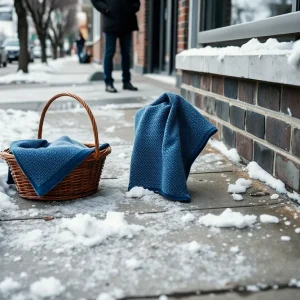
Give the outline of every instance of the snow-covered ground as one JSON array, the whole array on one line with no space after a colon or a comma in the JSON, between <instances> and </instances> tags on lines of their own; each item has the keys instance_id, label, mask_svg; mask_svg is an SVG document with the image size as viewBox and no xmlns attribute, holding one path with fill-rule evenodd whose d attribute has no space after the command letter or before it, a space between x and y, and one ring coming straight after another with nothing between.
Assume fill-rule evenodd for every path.
<instances>
[{"instance_id":1,"label":"snow-covered ground","mask_svg":"<svg viewBox=\"0 0 300 300\"><path fill-rule=\"evenodd\" d=\"M249 180L238 164L234 166L225 156L238 163L239 159L235 149L228 150L223 144L212 141L211 146L221 150L220 154L210 147L196 160L190 180L192 189L196 190L200 200L187 204L169 201L140 187L128 193L127 189L133 138L134 104L92 107L99 127L100 142L110 142L113 151L106 161L98 194L86 199L76 201L44 203L22 200L14 196L14 189L5 184L7 169L4 163L0 163L2 194L0 192L0 219L8 220L0 224L0 269L5 271L0 274L0 298L18 300L31 300L46 297L56 299L114 299L135 295L163 295L177 291L228 288L238 285L249 291L258 291L267 285L281 282L276 280L272 282L272 277L277 271L275 263L270 265L270 261L284 262L287 269L283 279L295 287L299 283L300 274L295 271L297 267L295 261L298 235L300 231L298 223L299 213L292 206L288 206L289 212L285 214L279 198L285 198L284 186L270 175L263 172L254 164L248 166L249 177L258 176ZM89 141L93 139L89 121L83 109L65 103L64 111L50 111L46 118L44 137L50 140L67 133L81 141ZM39 118L38 113L9 110L1 110L0 126L6 130L0 141L1 149L8 147L11 140L36 137ZM258 186L258 179L272 186L278 194L266 195L262 199L272 204L263 206L256 197L251 199L254 204L249 203L248 191ZM238 199L242 192L244 198L241 202L233 201L231 193ZM204 185L209 199L203 199ZM205 180L213 175L213 182ZM249 208L242 207L246 200ZM19 218L30 219L22 221L14 220ZM210 203L205 208L202 203ZM225 198L228 202L219 202ZM284 258L279 256L287 252ZM240 172L232 172L235 168ZM250 172L255 168L254 175ZM219 183L216 178L221 178Z\"/></svg>"}]
</instances>

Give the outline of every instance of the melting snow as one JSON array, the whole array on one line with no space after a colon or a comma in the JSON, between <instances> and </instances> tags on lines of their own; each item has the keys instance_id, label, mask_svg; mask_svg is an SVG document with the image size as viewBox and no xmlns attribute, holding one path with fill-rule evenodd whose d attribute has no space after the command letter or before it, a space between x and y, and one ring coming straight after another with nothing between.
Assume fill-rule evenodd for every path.
<instances>
[{"instance_id":1,"label":"melting snow","mask_svg":"<svg viewBox=\"0 0 300 300\"><path fill-rule=\"evenodd\" d=\"M230 184L228 187L228 193L245 193L247 188L249 188L251 186L252 182L251 180L247 180L243 178L239 178L236 182L235 184Z\"/></svg>"},{"instance_id":2,"label":"melting snow","mask_svg":"<svg viewBox=\"0 0 300 300\"><path fill-rule=\"evenodd\" d=\"M185 223L189 223L194 221L195 219L195 217L192 213L188 213L184 215L181 217L182 222Z\"/></svg>"},{"instance_id":3,"label":"melting snow","mask_svg":"<svg viewBox=\"0 0 300 300\"><path fill-rule=\"evenodd\" d=\"M1 283L0 281L0 292L4 295L8 295L14 292L19 289L20 289L21 285L17 282L15 281L11 278L10 277L6 277Z\"/></svg>"},{"instance_id":4,"label":"melting snow","mask_svg":"<svg viewBox=\"0 0 300 300\"><path fill-rule=\"evenodd\" d=\"M266 214L262 214L261 216L260 214L260 221L263 223L279 223L279 219L277 217L270 215Z\"/></svg>"},{"instance_id":5,"label":"melting snow","mask_svg":"<svg viewBox=\"0 0 300 300\"><path fill-rule=\"evenodd\" d=\"M143 196L150 195L154 195L154 192L147 189L145 189L142 187L133 187L130 191L126 193L126 197L131 198L142 198Z\"/></svg>"},{"instance_id":6,"label":"melting snow","mask_svg":"<svg viewBox=\"0 0 300 300\"><path fill-rule=\"evenodd\" d=\"M281 240L284 241L289 241L292 239L288 236L281 236Z\"/></svg>"},{"instance_id":7,"label":"melting snow","mask_svg":"<svg viewBox=\"0 0 300 300\"><path fill-rule=\"evenodd\" d=\"M257 221L257 217L254 215L244 215L239 212L233 212L230 208L226 208L221 214L222 215L215 215L210 213L204 216L200 217L199 222L201 224L207 226L218 227L222 228L223 227L233 227L241 229L247 227L251 227Z\"/></svg>"},{"instance_id":8,"label":"melting snow","mask_svg":"<svg viewBox=\"0 0 300 300\"><path fill-rule=\"evenodd\" d=\"M227 148L223 142L214 139L210 139L208 143L209 143L209 145L219 151L224 155L230 160L234 162L240 162L241 160L239 155L238 154L236 149L234 148L233 148L229 150Z\"/></svg>"},{"instance_id":9,"label":"melting snow","mask_svg":"<svg viewBox=\"0 0 300 300\"><path fill-rule=\"evenodd\" d=\"M238 194L234 194L236 193L232 194L233 200L238 201L242 201L243 199L242 195Z\"/></svg>"},{"instance_id":10,"label":"melting snow","mask_svg":"<svg viewBox=\"0 0 300 300\"><path fill-rule=\"evenodd\" d=\"M30 291L33 297L34 296L40 298L46 298L53 297L57 296L61 294L65 291L65 287L63 286L59 280L54 277L51 277L47 278L42 278L38 281L35 282L30 285Z\"/></svg>"}]
</instances>

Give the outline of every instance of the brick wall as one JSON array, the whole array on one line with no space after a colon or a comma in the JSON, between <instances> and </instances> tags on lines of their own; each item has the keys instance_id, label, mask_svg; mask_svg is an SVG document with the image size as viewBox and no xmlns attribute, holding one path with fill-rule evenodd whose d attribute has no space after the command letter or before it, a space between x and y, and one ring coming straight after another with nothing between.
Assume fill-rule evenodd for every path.
<instances>
[{"instance_id":1,"label":"brick wall","mask_svg":"<svg viewBox=\"0 0 300 300\"><path fill-rule=\"evenodd\" d=\"M188 40L189 20L189 0L179 0L178 5L178 36L177 52L179 53L184 50L187 49L188 45Z\"/></svg>"},{"instance_id":2,"label":"brick wall","mask_svg":"<svg viewBox=\"0 0 300 300\"><path fill-rule=\"evenodd\" d=\"M177 49L177 53L179 53L184 50L188 48L188 41L189 21L189 0L179 0L178 5L178 22ZM181 84L182 80L182 74L181 70L177 70L176 75L176 85L178 88Z\"/></svg>"},{"instance_id":3,"label":"brick wall","mask_svg":"<svg viewBox=\"0 0 300 300\"><path fill-rule=\"evenodd\" d=\"M137 16L139 27L139 31L133 33L133 60L134 68L138 73L142 73L146 72L147 64L147 44L148 40L147 35L147 28L148 22L147 24L148 16L148 1L150 0L140 0L141 4L139 12L138 11Z\"/></svg>"},{"instance_id":4,"label":"brick wall","mask_svg":"<svg viewBox=\"0 0 300 300\"><path fill-rule=\"evenodd\" d=\"M283 181L291 188L299 192L300 188L300 87L229 77L203 73L188 72L184 71L182 78L181 94L193 104L198 107L205 116L219 128L219 133L215 137L222 140L230 148L236 148L242 158L246 162L254 160L267 171Z\"/></svg>"}]
</instances>

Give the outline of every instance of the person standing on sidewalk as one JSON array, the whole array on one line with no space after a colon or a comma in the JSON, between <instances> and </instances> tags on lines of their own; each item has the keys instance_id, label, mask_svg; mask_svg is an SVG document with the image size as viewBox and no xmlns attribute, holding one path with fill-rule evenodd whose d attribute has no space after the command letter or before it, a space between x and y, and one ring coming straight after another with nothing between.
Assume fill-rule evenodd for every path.
<instances>
[{"instance_id":1,"label":"person standing on sidewalk","mask_svg":"<svg viewBox=\"0 0 300 300\"><path fill-rule=\"evenodd\" d=\"M79 63L83 63L82 62L81 56L84 49L85 44L85 40L80 30L77 38L76 41L77 50L77 54L79 59Z\"/></svg>"},{"instance_id":2,"label":"person standing on sidewalk","mask_svg":"<svg viewBox=\"0 0 300 300\"><path fill-rule=\"evenodd\" d=\"M123 89L126 90L137 91L138 89L131 84L130 63L130 50L131 46L132 32L138 30L138 26L136 14L139 10L140 6L140 0L91 0L93 5L103 16L103 30L105 34L106 42L104 60L104 76L107 92L116 93L117 91L113 84L114 81L112 77L113 65L113 59L116 48L116 40L119 39L121 51L122 65Z\"/></svg>"}]
</instances>

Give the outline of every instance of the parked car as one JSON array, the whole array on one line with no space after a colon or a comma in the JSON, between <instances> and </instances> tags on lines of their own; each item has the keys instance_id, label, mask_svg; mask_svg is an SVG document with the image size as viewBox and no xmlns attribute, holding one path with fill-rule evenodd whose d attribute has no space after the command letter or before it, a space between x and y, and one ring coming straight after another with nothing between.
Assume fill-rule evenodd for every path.
<instances>
[{"instance_id":1,"label":"parked car","mask_svg":"<svg viewBox=\"0 0 300 300\"><path fill-rule=\"evenodd\" d=\"M20 48L19 41L18 39L14 39L10 38L11 39L6 39L2 45L6 52L7 54L9 64L10 63L13 61L18 61L19 57ZM34 56L33 47L29 45L28 50L29 58L30 62L34 62Z\"/></svg>"},{"instance_id":2,"label":"parked car","mask_svg":"<svg viewBox=\"0 0 300 300\"><path fill-rule=\"evenodd\" d=\"M34 50L34 57L37 58L41 58L42 56L41 50L41 46L38 44L39 45L35 45ZM46 56L48 57L52 57L52 53L49 47L47 45L46 52Z\"/></svg>"},{"instance_id":3,"label":"parked car","mask_svg":"<svg viewBox=\"0 0 300 300\"><path fill-rule=\"evenodd\" d=\"M7 59L7 53L4 47L3 48L1 41L0 43L0 67L2 66L5 67L7 66L8 57Z\"/></svg>"}]
</instances>

